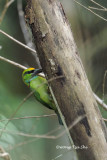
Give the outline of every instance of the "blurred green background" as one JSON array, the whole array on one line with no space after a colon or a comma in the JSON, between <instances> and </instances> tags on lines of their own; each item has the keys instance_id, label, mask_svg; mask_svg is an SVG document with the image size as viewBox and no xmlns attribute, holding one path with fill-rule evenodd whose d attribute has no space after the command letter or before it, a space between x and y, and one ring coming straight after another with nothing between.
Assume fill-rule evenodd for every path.
<instances>
[{"instance_id":1,"label":"blurred green background","mask_svg":"<svg viewBox=\"0 0 107 160\"><path fill-rule=\"evenodd\" d=\"M70 0L60 0L63 5L66 14L69 20L79 52L87 74L89 80L92 87L93 91L97 94L102 98L102 87L104 74L107 69L107 22L99 18L93 14L72 1ZM43 160L49 160L56 159L60 160L71 159L76 159L74 152L66 149L56 149L56 145L65 146L69 146L69 141L66 134L60 138L55 140L49 139L44 139L30 138L18 135L6 133L3 133L0 137L0 144L6 151L10 153L12 159L17 160L36 160L34 159ZM21 74L22 76L22 70L12 65L7 63L0 60L0 120L7 118L10 118L20 104L30 91L27 87L23 84ZM27 119L13 120L9 122L6 129L17 133L21 132L29 134L39 134L43 135L59 127L57 117L52 117L43 118L35 119ZM37 67L35 63L35 59L33 54L17 44L12 41L5 36L0 33L0 55L26 66ZM17 6L17 1L15 0L8 9L0 25L0 29L1 29L18 40L25 43L22 31L20 26L18 13ZM32 96L23 104L16 114L15 117L31 116L49 114L53 113L53 112L43 107L40 103L36 101L34 97ZM98 7L88 0L83 1L81 0L79 2L88 7L89 6ZM0 2L0 15L2 14L6 1L2 0ZM99 11L94 11L99 14L105 18L107 18L107 12ZM107 8L106 0L102 1L95 1ZM105 82L105 102L107 102L107 86ZM103 117L107 118L107 113L100 107ZM53 133L52 135L56 135L64 130L62 126L59 131ZM2 129L6 121L2 121L4 122L0 122L0 129ZM27 2L23 1L23 10Z\"/></svg>"}]
</instances>

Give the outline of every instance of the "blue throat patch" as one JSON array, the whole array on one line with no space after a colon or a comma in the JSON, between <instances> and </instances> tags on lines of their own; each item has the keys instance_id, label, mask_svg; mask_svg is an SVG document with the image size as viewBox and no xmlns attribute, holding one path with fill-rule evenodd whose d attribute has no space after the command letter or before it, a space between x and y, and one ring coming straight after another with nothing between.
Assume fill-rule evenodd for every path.
<instances>
[{"instance_id":1,"label":"blue throat patch","mask_svg":"<svg viewBox=\"0 0 107 160\"><path fill-rule=\"evenodd\" d=\"M25 80L26 83L28 83L32 81L32 80L37 78L38 76L37 75L33 77L29 80Z\"/></svg>"}]
</instances>

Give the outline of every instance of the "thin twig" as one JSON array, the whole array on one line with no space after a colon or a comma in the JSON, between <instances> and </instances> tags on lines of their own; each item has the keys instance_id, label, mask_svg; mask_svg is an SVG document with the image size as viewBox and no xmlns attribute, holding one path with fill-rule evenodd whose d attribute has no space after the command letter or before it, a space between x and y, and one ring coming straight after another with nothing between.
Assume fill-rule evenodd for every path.
<instances>
[{"instance_id":1,"label":"thin twig","mask_svg":"<svg viewBox=\"0 0 107 160\"><path fill-rule=\"evenodd\" d=\"M66 131L68 137L70 142L70 145L73 145L73 142L69 132L68 126L67 126L63 115L57 102L56 97L55 97L53 92L51 86L49 86L50 91L53 98L55 104L59 113L61 119Z\"/></svg>"},{"instance_id":2,"label":"thin twig","mask_svg":"<svg viewBox=\"0 0 107 160\"><path fill-rule=\"evenodd\" d=\"M106 9L97 8L89 6L90 9L101 11L107 11L107 7Z\"/></svg>"},{"instance_id":3,"label":"thin twig","mask_svg":"<svg viewBox=\"0 0 107 160\"><path fill-rule=\"evenodd\" d=\"M14 1L15 0L10 0L8 3L8 0L7 0L5 5L4 8L4 9L1 15L0 20L0 25L2 21L8 8Z\"/></svg>"},{"instance_id":4,"label":"thin twig","mask_svg":"<svg viewBox=\"0 0 107 160\"><path fill-rule=\"evenodd\" d=\"M0 33L1 33L10 39L23 47L28 50L35 53L37 52L33 49L32 49L26 45L17 40L5 32L1 30L0 29Z\"/></svg>"},{"instance_id":5,"label":"thin twig","mask_svg":"<svg viewBox=\"0 0 107 160\"><path fill-rule=\"evenodd\" d=\"M37 138L36 140L35 138L33 139L24 141L15 145L11 147L9 145L9 149L6 149L9 151L21 146L25 145L26 144L38 141L38 140L42 138ZM46 135L48 136L49 135L56 132L57 131L61 129L61 126L59 126L59 127L53 130L52 130L45 134Z\"/></svg>"},{"instance_id":6,"label":"thin twig","mask_svg":"<svg viewBox=\"0 0 107 160\"><path fill-rule=\"evenodd\" d=\"M57 139L61 137L65 134L66 134L66 130L62 132L56 136L52 135L49 136L45 134L41 135L36 134L34 135L28 134L21 132L16 132L4 129L5 130L0 129L0 131L14 135L25 136L23 137L37 138L53 139ZM83 119L85 119L83 118L87 115L83 115L85 116L80 116L73 121L72 124L67 128L70 130Z\"/></svg>"},{"instance_id":7,"label":"thin twig","mask_svg":"<svg viewBox=\"0 0 107 160\"><path fill-rule=\"evenodd\" d=\"M1 130L4 134L4 132L7 133L14 135L22 136L32 138L41 138L52 139L56 139L56 137L54 136L41 135L37 134L34 135L28 134L21 132L16 132L4 129L5 130L0 129L0 132Z\"/></svg>"},{"instance_id":8,"label":"thin twig","mask_svg":"<svg viewBox=\"0 0 107 160\"><path fill-rule=\"evenodd\" d=\"M89 0L98 6L102 7L100 8L107 9L105 7L98 3L93 0Z\"/></svg>"},{"instance_id":9,"label":"thin twig","mask_svg":"<svg viewBox=\"0 0 107 160\"><path fill-rule=\"evenodd\" d=\"M9 154L9 153L6 152L2 146L0 146L0 158L4 159L5 160L12 160Z\"/></svg>"},{"instance_id":10,"label":"thin twig","mask_svg":"<svg viewBox=\"0 0 107 160\"><path fill-rule=\"evenodd\" d=\"M23 100L20 104L15 111L11 116L10 118L5 125L0 134L0 138L1 137L3 132L6 128L8 124L13 118L21 107L24 103L34 92L35 91L33 91L29 93Z\"/></svg>"},{"instance_id":11,"label":"thin twig","mask_svg":"<svg viewBox=\"0 0 107 160\"><path fill-rule=\"evenodd\" d=\"M26 119L39 118L44 118L49 117L56 116L56 114L50 114L48 115L35 116L29 116L21 117L17 117L10 119L4 119L0 120L0 122L4 121L13 120Z\"/></svg>"},{"instance_id":12,"label":"thin twig","mask_svg":"<svg viewBox=\"0 0 107 160\"><path fill-rule=\"evenodd\" d=\"M26 69L28 68L20 64L8 59L1 56L0 55L0 60L2 60L11 64L17 67L25 70Z\"/></svg>"},{"instance_id":13,"label":"thin twig","mask_svg":"<svg viewBox=\"0 0 107 160\"><path fill-rule=\"evenodd\" d=\"M8 59L4 57L0 56L0 60L2 60L6 62L15 66L24 70L28 68L18 63ZM38 75L42 76L40 77L45 77L44 73L39 73Z\"/></svg>"},{"instance_id":14,"label":"thin twig","mask_svg":"<svg viewBox=\"0 0 107 160\"><path fill-rule=\"evenodd\" d=\"M102 101L104 100L102 100L94 93L93 93L96 100L98 104L102 106L103 108L103 109L107 110L107 105Z\"/></svg>"},{"instance_id":15,"label":"thin twig","mask_svg":"<svg viewBox=\"0 0 107 160\"><path fill-rule=\"evenodd\" d=\"M104 100L105 88L105 84L107 72L107 69L104 74L103 83L102 88L103 86L103 102Z\"/></svg>"},{"instance_id":16,"label":"thin twig","mask_svg":"<svg viewBox=\"0 0 107 160\"><path fill-rule=\"evenodd\" d=\"M105 21L107 21L107 19L104 18L90 9L78 2L79 1L73 0L75 2L81 6L95 15L100 18L104 20Z\"/></svg>"},{"instance_id":17,"label":"thin twig","mask_svg":"<svg viewBox=\"0 0 107 160\"><path fill-rule=\"evenodd\" d=\"M52 160L56 160L60 158L60 160L62 156L63 158L65 155L66 154L72 150L73 149L75 148L71 146L68 146L71 148L69 149L66 151L65 151L59 155L54 158L50 159ZM77 159L77 158L76 157L76 159Z\"/></svg>"},{"instance_id":18,"label":"thin twig","mask_svg":"<svg viewBox=\"0 0 107 160\"><path fill-rule=\"evenodd\" d=\"M102 119L107 122L107 119L103 118Z\"/></svg>"},{"instance_id":19,"label":"thin twig","mask_svg":"<svg viewBox=\"0 0 107 160\"><path fill-rule=\"evenodd\" d=\"M15 0L10 0L6 5L6 7L9 7L14 1Z\"/></svg>"}]
</instances>

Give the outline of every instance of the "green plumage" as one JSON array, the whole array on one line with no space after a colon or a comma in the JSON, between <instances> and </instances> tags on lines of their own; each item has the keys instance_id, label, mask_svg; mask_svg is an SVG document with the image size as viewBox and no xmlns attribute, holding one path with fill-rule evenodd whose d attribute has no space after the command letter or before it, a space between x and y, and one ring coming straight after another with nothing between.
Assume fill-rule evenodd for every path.
<instances>
[{"instance_id":1,"label":"green plumage","mask_svg":"<svg viewBox=\"0 0 107 160\"><path fill-rule=\"evenodd\" d=\"M41 103L46 107L55 111L55 112L58 116L59 123L62 124L62 122L59 114L54 102L52 97L49 91L47 80L45 78L38 75L37 74L41 72L41 70L32 68L31 68L24 70L24 71L22 75L23 80L26 85L30 87L31 90L34 91L34 94L37 100Z\"/></svg>"}]
</instances>

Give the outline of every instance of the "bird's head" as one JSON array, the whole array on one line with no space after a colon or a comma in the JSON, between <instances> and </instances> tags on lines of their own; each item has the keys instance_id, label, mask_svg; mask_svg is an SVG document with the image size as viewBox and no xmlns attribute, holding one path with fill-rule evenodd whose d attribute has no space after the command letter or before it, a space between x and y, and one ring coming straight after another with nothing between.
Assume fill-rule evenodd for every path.
<instances>
[{"instance_id":1,"label":"bird's head","mask_svg":"<svg viewBox=\"0 0 107 160\"><path fill-rule=\"evenodd\" d=\"M42 69L28 68L29 69L24 70L22 74L22 78L24 82L28 87L29 85L30 81L37 77L40 72L41 74L42 70Z\"/></svg>"}]
</instances>

